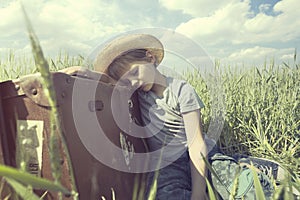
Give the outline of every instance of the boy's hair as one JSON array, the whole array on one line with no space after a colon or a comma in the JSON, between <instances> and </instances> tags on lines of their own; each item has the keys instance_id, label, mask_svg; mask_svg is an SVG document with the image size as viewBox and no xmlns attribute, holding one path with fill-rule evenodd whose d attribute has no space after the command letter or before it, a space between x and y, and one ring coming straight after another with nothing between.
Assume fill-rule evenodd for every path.
<instances>
[{"instance_id":1,"label":"boy's hair","mask_svg":"<svg viewBox=\"0 0 300 200\"><path fill-rule=\"evenodd\" d=\"M142 61L151 62L151 58L147 56L147 50L145 49L137 49L130 51L123 54L117 57L110 65L108 69L108 75L112 77L113 79L118 80L122 77L121 76L129 70L132 64L133 64L136 62Z\"/></svg>"},{"instance_id":2,"label":"boy's hair","mask_svg":"<svg viewBox=\"0 0 300 200\"><path fill-rule=\"evenodd\" d=\"M150 57L155 58L155 65L158 65L162 60L164 56L164 48L160 40L153 35L145 34L125 34L127 35L122 35L116 38L105 44L101 50L98 54L93 64L95 71L104 73L109 75L108 70L109 66L114 62L114 60L122 55L126 54L126 55L133 51L136 52L142 52L142 57ZM141 58L137 54L137 59ZM148 55L150 52L151 56Z\"/></svg>"}]
</instances>

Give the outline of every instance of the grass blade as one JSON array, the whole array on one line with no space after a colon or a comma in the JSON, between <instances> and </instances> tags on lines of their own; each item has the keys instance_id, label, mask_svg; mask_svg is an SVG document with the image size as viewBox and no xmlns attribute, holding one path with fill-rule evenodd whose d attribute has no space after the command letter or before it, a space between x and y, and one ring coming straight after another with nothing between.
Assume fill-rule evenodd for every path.
<instances>
[{"instance_id":1,"label":"grass blade","mask_svg":"<svg viewBox=\"0 0 300 200\"><path fill-rule=\"evenodd\" d=\"M262 77L262 76L258 68L256 67L257 74L258 74L261 79Z\"/></svg>"},{"instance_id":2,"label":"grass blade","mask_svg":"<svg viewBox=\"0 0 300 200\"><path fill-rule=\"evenodd\" d=\"M206 179L206 183L208 191L209 199L212 200L217 200L216 196L215 195L214 191L210 183L206 177L205 181Z\"/></svg>"},{"instance_id":3,"label":"grass blade","mask_svg":"<svg viewBox=\"0 0 300 200\"><path fill-rule=\"evenodd\" d=\"M239 183L239 176L240 172L238 171L235 176L231 190L230 195L230 199L234 200L236 197L238 191Z\"/></svg>"},{"instance_id":4,"label":"grass blade","mask_svg":"<svg viewBox=\"0 0 300 200\"><path fill-rule=\"evenodd\" d=\"M283 62L284 66L289 69L291 67L285 62Z\"/></svg>"},{"instance_id":5,"label":"grass blade","mask_svg":"<svg viewBox=\"0 0 300 200\"><path fill-rule=\"evenodd\" d=\"M14 180L15 179L6 178L6 181L9 183L19 196L26 200L28 199L33 200L40 200L40 198L31 191L31 190L20 183Z\"/></svg>"},{"instance_id":6,"label":"grass blade","mask_svg":"<svg viewBox=\"0 0 300 200\"><path fill-rule=\"evenodd\" d=\"M204 160L205 164L205 165L207 168L216 178L222 185L224 188L228 188L227 187L220 178L219 176L210 164L204 155L201 153L202 159ZM231 192L229 191L228 191L229 193Z\"/></svg>"},{"instance_id":7,"label":"grass blade","mask_svg":"<svg viewBox=\"0 0 300 200\"><path fill-rule=\"evenodd\" d=\"M295 48L294 55L294 63L298 62L297 61L297 48Z\"/></svg>"},{"instance_id":8,"label":"grass blade","mask_svg":"<svg viewBox=\"0 0 300 200\"><path fill-rule=\"evenodd\" d=\"M50 113L50 139L49 146L51 163L52 173L55 183L59 183L61 175L61 166L60 162L61 158L60 149L60 141L62 141L63 149L68 161L68 167L70 171L71 182L72 190L77 191L70 157L67 146L62 135L61 128L61 123L60 125L61 120L57 108L56 96L53 83L52 78L49 67L49 65L43 54L43 52L38 39L34 32L29 19L22 4L22 8L30 41L31 43L32 51L37 68L41 75L42 79L43 90L48 98L48 101L51 108ZM75 195L74 198L78 198Z\"/></svg>"},{"instance_id":9,"label":"grass blade","mask_svg":"<svg viewBox=\"0 0 300 200\"><path fill-rule=\"evenodd\" d=\"M263 200L265 200L265 196L260 182L258 178L258 175L253 165L250 165L249 167L251 170L253 174L254 185L255 189L256 199Z\"/></svg>"},{"instance_id":10,"label":"grass blade","mask_svg":"<svg viewBox=\"0 0 300 200\"><path fill-rule=\"evenodd\" d=\"M50 119L51 123L50 128L50 142L49 144L52 173L55 181L58 182L61 176L60 156L59 147L59 137L57 134L60 130L60 126L58 113L56 109L56 97L52 80L51 75L49 70L49 66L43 54L43 52L39 44L39 41L33 30L28 17L25 11L24 7L22 7L26 24L27 30L28 28L28 33L32 48L32 51L37 68L40 73L42 78L41 80L43 87L45 93L48 98L49 104L51 108Z\"/></svg>"},{"instance_id":11,"label":"grass blade","mask_svg":"<svg viewBox=\"0 0 300 200\"><path fill-rule=\"evenodd\" d=\"M10 179L13 179L23 184L29 185L36 189L50 190L56 192L61 192L66 195L70 195L72 193L65 188L59 184L55 183L52 182L46 179L40 178L25 172L20 171L11 167L0 165L0 176L3 176Z\"/></svg>"}]
</instances>

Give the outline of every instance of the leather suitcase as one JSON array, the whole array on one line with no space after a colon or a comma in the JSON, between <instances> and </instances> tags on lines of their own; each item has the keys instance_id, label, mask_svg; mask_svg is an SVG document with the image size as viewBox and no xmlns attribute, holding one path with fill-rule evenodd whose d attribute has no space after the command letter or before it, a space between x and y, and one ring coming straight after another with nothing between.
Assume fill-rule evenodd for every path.
<instances>
[{"instance_id":1,"label":"leather suitcase","mask_svg":"<svg viewBox=\"0 0 300 200\"><path fill-rule=\"evenodd\" d=\"M141 138L136 137L130 133L140 134L143 129L137 129L136 124L140 125L140 120L137 96L128 89L123 87L118 87L110 82L108 77L103 74L100 81L91 80L83 77L73 76L57 72L53 72L52 76L57 99L57 107L60 115L63 137L68 147L78 193L81 200L106 199L132 199L135 191L142 191L148 174L135 169L146 167L146 161L135 161L136 154L148 152L145 141ZM52 180L49 152L50 122L49 113L51 109L46 96L42 88L41 78L39 74L32 74L16 80L11 80L0 83L0 107L1 159L4 164L15 167L21 167L24 160L26 170L33 174ZM71 190L71 179L65 153L60 142L58 151L61 157L62 174L61 179L62 185ZM44 199L57 199L57 194L49 192ZM42 195L44 191L37 191L37 195ZM63 199L73 199L68 196Z\"/></svg>"}]
</instances>

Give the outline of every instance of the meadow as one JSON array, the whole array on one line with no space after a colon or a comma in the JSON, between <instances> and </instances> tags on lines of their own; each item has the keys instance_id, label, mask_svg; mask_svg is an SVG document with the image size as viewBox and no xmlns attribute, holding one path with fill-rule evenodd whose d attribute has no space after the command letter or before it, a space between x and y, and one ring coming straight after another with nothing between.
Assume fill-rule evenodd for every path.
<instances>
[{"instance_id":1,"label":"meadow","mask_svg":"<svg viewBox=\"0 0 300 200\"><path fill-rule=\"evenodd\" d=\"M291 64L284 63L280 66L275 66L273 62L267 63L260 67L254 66L246 70L242 70L238 67L223 66L218 62L216 62L216 68L220 71L219 75L225 95L225 121L218 144L224 152L230 155L237 153L247 154L259 157L272 159L280 163L287 171L290 175L279 190L288 190L291 184L295 187L299 189L300 185L300 158L299 160L300 150L299 142L300 136L300 68L296 61L296 54L295 57L295 62ZM15 79L21 76L37 72L33 57L24 55L16 55L14 51L6 52L6 56L1 55L0 66L0 81ZM202 111L204 131L207 131L211 118L211 103L208 88L205 81L198 73L190 72L186 72L185 77L194 87L206 106ZM65 52L60 52L56 57L47 59L51 71L56 71L63 68L76 65L83 65L84 61L84 56L70 56ZM213 74L206 75L213 80ZM290 195L285 198L291 199Z\"/></svg>"},{"instance_id":2,"label":"meadow","mask_svg":"<svg viewBox=\"0 0 300 200\"><path fill-rule=\"evenodd\" d=\"M299 176L299 164L300 148L298 144L300 137L300 67L296 63L289 65L285 63L280 66L275 66L273 62L259 67L254 66L246 70L242 70L238 66L233 68L229 66L225 66L220 74L221 81L225 95L225 122L220 139L219 144L226 153L231 154L238 152L248 154L259 157L269 158L277 161L283 164L292 172ZM204 126L206 130L210 120L210 101L209 92L202 78L195 75L197 73L187 73L187 78L205 102L207 106L203 113ZM218 67L221 63L217 63Z\"/></svg>"}]
</instances>

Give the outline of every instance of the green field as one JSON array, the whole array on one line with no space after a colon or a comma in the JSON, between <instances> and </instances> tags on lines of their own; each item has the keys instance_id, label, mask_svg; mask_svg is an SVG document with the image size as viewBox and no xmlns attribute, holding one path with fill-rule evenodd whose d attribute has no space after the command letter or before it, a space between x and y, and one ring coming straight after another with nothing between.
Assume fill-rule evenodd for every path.
<instances>
[{"instance_id":1,"label":"green field","mask_svg":"<svg viewBox=\"0 0 300 200\"><path fill-rule=\"evenodd\" d=\"M220 79L225 95L225 120L220 139L218 143L222 150L228 154L239 153L247 154L259 157L270 158L280 163L289 172L291 176L286 182L286 189L293 182L294 186L300 188L300 158L300 145L299 145L300 133L300 68L295 59L295 64L276 66L272 63L266 64L262 67L255 67L245 70L241 70L237 67L233 68L229 66L222 66L222 72L220 72ZM23 75L29 74L37 72L32 56L20 56L16 57L14 52L12 51L6 54L5 58L0 60L0 81L15 79ZM193 85L206 106L202 111L203 123L204 129L206 132L211 120L211 99L209 90L206 83L202 77L193 72L186 72L185 76L189 82ZM81 65L85 62L83 56L70 56L66 53L60 53L54 58L48 58L48 62L52 71L75 65ZM211 77L212 82L215 78L213 74L207 74L207 77ZM221 69L221 64L217 63L216 69Z\"/></svg>"}]
</instances>

